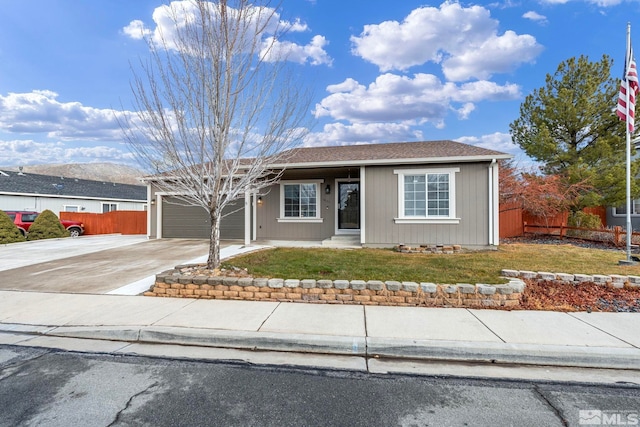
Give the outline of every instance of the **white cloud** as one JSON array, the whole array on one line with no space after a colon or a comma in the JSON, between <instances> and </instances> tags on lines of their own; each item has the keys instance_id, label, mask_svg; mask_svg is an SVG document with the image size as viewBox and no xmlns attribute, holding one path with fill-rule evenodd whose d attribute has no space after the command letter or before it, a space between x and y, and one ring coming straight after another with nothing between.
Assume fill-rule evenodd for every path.
<instances>
[{"instance_id":1,"label":"white cloud","mask_svg":"<svg viewBox=\"0 0 640 427\"><path fill-rule=\"evenodd\" d=\"M293 22L281 21L281 26L287 30L287 31L294 32L304 32L309 30L308 26L305 22L304 24L299 18Z\"/></svg>"},{"instance_id":2,"label":"white cloud","mask_svg":"<svg viewBox=\"0 0 640 427\"><path fill-rule=\"evenodd\" d=\"M565 4L571 1L581 1L603 7L608 7L615 6L620 4L625 0L539 0L540 3L545 4L552 4L550 5L559 4ZM626 0L629 1L638 1L636 0Z\"/></svg>"},{"instance_id":3,"label":"white cloud","mask_svg":"<svg viewBox=\"0 0 640 427\"><path fill-rule=\"evenodd\" d=\"M347 79L339 84L328 86L327 91L331 93L317 104L314 113L317 118L330 117L336 120L346 120L352 122L402 122L411 121L418 124L429 122L438 127L444 126L444 119L451 110L455 110L462 118L466 118L475 107L473 103L488 100L508 100L520 98L519 86L512 84L502 86L493 82L483 81L472 82L459 85L450 82L442 83L436 76L429 74L417 74L411 77L387 73L380 76L368 86L363 85L352 79ZM463 105L453 106L457 103Z\"/></svg>"},{"instance_id":4,"label":"white cloud","mask_svg":"<svg viewBox=\"0 0 640 427\"><path fill-rule=\"evenodd\" d=\"M185 0L183 1L173 1L168 4L157 7L153 12L152 17L156 27L152 30L147 28L141 20L133 20L122 30L125 35L138 40L143 36L149 36L154 43L176 51L180 49L178 41L179 33L191 22L195 19L198 13L198 6L196 0ZM272 61L286 59L300 63L308 62L313 65L327 64L331 66L331 59L324 49L327 42L323 36L315 35L307 45L301 45L290 41L278 40L274 43L273 48L267 55L267 59ZM247 19L252 20L248 28L262 28L263 45L268 42L273 42L273 35L282 31L286 33L297 33L309 31L308 25L297 19L292 22L281 20L279 14L272 8L256 6L250 6L244 12ZM218 7L211 2L206 2L215 21L219 19ZM228 6L227 13L233 15L239 13L237 9ZM248 36L247 41L251 40L255 37Z\"/></svg>"},{"instance_id":5,"label":"white cloud","mask_svg":"<svg viewBox=\"0 0 640 427\"><path fill-rule=\"evenodd\" d=\"M0 95L0 130L13 133L22 133L33 134L42 133L53 138L65 140L94 140L117 141L122 139L121 129L117 119L125 114L133 120L137 120L135 114L109 109L99 109L85 106L78 102L61 102L57 100L58 94L47 90L35 90L28 93L10 93L5 96Z\"/></svg>"},{"instance_id":6,"label":"white cloud","mask_svg":"<svg viewBox=\"0 0 640 427\"><path fill-rule=\"evenodd\" d=\"M528 19L532 21L537 22L541 24L545 24L548 22L546 16L540 14L534 11L528 11L522 15L524 19Z\"/></svg>"},{"instance_id":7,"label":"white cloud","mask_svg":"<svg viewBox=\"0 0 640 427\"><path fill-rule=\"evenodd\" d=\"M462 7L458 2L445 1L439 8L431 7L421 7L414 10L401 22L393 21L386 21L376 25L366 25L360 36L351 36L352 53L378 66L381 71L399 70L404 72L411 67L429 62L442 64L444 75L450 80L461 81L473 78L485 79L496 73L510 72L522 63L532 62L542 49L532 35L519 35L512 31L507 31L500 36L497 31L499 23L490 17L489 10L481 6Z\"/></svg>"},{"instance_id":8,"label":"white cloud","mask_svg":"<svg viewBox=\"0 0 640 427\"><path fill-rule=\"evenodd\" d=\"M53 142L39 142L29 139L25 140L0 140L0 165L5 166L17 166L33 164L64 163L107 162L125 163L134 164L134 157L132 153L114 147L100 146L72 146L59 141Z\"/></svg>"},{"instance_id":9,"label":"white cloud","mask_svg":"<svg viewBox=\"0 0 640 427\"><path fill-rule=\"evenodd\" d=\"M314 65L326 64L327 65L332 65L332 59L323 48L328 43L323 36L317 35L313 37L310 43L304 46L289 42L279 42L270 37L263 42L263 48L260 54L266 61L276 61L285 58L289 61L303 64L308 62Z\"/></svg>"},{"instance_id":10,"label":"white cloud","mask_svg":"<svg viewBox=\"0 0 640 427\"><path fill-rule=\"evenodd\" d=\"M352 124L332 123L324 126L323 131L309 134L304 138L304 146L308 147L319 146L348 145L378 143L394 141L404 141L419 140L423 139L423 135L421 131L413 129L411 123L356 123Z\"/></svg>"},{"instance_id":11,"label":"white cloud","mask_svg":"<svg viewBox=\"0 0 640 427\"><path fill-rule=\"evenodd\" d=\"M480 136L465 136L456 138L456 141L492 150L500 151L512 154L516 154L520 152L520 148L512 142L512 139L509 133L494 132L496 133Z\"/></svg>"},{"instance_id":12,"label":"white cloud","mask_svg":"<svg viewBox=\"0 0 640 427\"><path fill-rule=\"evenodd\" d=\"M123 33L129 37L135 39L142 39L147 36L151 34L151 30L147 29L144 24L141 20L133 20L129 24L122 29Z\"/></svg>"}]
</instances>

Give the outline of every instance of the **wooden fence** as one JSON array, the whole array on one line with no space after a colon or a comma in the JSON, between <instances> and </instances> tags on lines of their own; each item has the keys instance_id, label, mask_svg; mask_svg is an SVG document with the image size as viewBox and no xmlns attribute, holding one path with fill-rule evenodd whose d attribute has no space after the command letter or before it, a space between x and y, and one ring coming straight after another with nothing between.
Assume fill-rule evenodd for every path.
<instances>
[{"instance_id":1,"label":"wooden fence","mask_svg":"<svg viewBox=\"0 0 640 427\"><path fill-rule=\"evenodd\" d=\"M85 229L85 235L112 234L116 233L129 235L136 234L147 234L147 211L113 211L108 213L93 213L71 212L60 212L60 219L80 221L84 223Z\"/></svg>"},{"instance_id":2,"label":"wooden fence","mask_svg":"<svg viewBox=\"0 0 640 427\"><path fill-rule=\"evenodd\" d=\"M561 239L565 237L576 237L582 240L613 243L617 246L622 246L626 245L627 236L626 232L622 227L618 226L611 228L592 229L579 227L574 227L563 224L551 226L536 224L529 224L524 222L524 232L532 234L541 234L555 236ZM640 232L632 232L631 239L634 246L640 236Z\"/></svg>"},{"instance_id":3,"label":"wooden fence","mask_svg":"<svg viewBox=\"0 0 640 427\"><path fill-rule=\"evenodd\" d=\"M547 218L531 215L526 212L517 204L510 203L500 204L499 220L500 224L500 238L517 237L525 234L525 223L531 227L538 226L555 227L555 228L563 226L567 229L568 218L569 212L564 212ZM584 213L599 215L602 227L606 227L606 207L593 207L583 209Z\"/></svg>"}]
</instances>

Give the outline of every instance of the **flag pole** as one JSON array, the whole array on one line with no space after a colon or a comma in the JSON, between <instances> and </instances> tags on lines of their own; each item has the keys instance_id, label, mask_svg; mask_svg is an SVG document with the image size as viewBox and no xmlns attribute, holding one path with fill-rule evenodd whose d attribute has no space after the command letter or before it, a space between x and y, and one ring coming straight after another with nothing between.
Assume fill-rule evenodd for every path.
<instances>
[{"instance_id":1,"label":"flag pole","mask_svg":"<svg viewBox=\"0 0 640 427\"><path fill-rule=\"evenodd\" d=\"M629 112L630 90L627 73L627 69L625 69L625 80L627 81L626 102L627 118L625 122L626 144L626 233L626 264L630 264L634 262L631 259L631 245L632 233L631 210L631 135L629 129ZM630 23L627 24L626 45L625 68L628 67L627 62L631 60L630 54L631 56L630 48L631 44L630 31Z\"/></svg>"}]
</instances>

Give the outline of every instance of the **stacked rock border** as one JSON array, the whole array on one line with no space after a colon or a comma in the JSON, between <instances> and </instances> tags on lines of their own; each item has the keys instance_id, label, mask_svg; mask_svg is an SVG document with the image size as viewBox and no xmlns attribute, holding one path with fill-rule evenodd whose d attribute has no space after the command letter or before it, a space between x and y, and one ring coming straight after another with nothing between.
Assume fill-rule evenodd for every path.
<instances>
[{"instance_id":1,"label":"stacked rock border","mask_svg":"<svg viewBox=\"0 0 640 427\"><path fill-rule=\"evenodd\" d=\"M634 288L640 288L640 276L608 275L595 275L540 272L517 270L512 270L504 269L500 271L502 276L513 279L516 278L523 280L537 280L550 281L558 283L572 284L587 283L594 283L597 285L610 285L617 288L622 288L626 286Z\"/></svg>"},{"instance_id":2,"label":"stacked rock border","mask_svg":"<svg viewBox=\"0 0 640 427\"><path fill-rule=\"evenodd\" d=\"M267 301L337 304L446 307L517 307L526 282L517 277L510 278L507 284L446 284L368 280L331 280L264 278L195 275L190 273L188 266L157 274L155 283L144 296L232 300Z\"/></svg>"},{"instance_id":3,"label":"stacked rock border","mask_svg":"<svg viewBox=\"0 0 640 427\"><path fill-rule=\"evenodd\" d=\"M402 244L397 246L394 248L397 252L406 253L413 253L436 254L456 254L462 252L463 250L461 245L429 245L411 246Z\"/></svg>"}]
</instances>

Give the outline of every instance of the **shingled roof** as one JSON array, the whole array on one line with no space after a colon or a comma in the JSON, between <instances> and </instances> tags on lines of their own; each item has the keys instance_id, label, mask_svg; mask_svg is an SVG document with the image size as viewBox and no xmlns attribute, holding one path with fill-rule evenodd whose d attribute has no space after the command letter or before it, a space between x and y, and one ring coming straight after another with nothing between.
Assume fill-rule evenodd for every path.
<instances>
[{"instance_id":1,"label":"shingled roof","mask_svg":"<svg viewBox=\"0 0 640 427\"><path fill-rule=\"evenodd\" d=\"M0 194L30 194L49 195L55 197L67 197L103 199L145 202L147 197L147 190L145 186L140 185L124 184L54 176L15 172L0 171Z\"/></svg>"},{"instance_id":2,"label":"shingled roof","mask_svg":"<svg viewBox=\"0 0 640 427\"><path fill-rule=\"evenodd\" d=\"M351 164L355 165L433 162L453 162L486 160L511 158L508 154L475 146L448 140L441 141L430 141L353 145L320 147L296 148L283 153L282 160L277 166L287 167L298 166L342 165Z\"/></svg>"}]
</instances>

